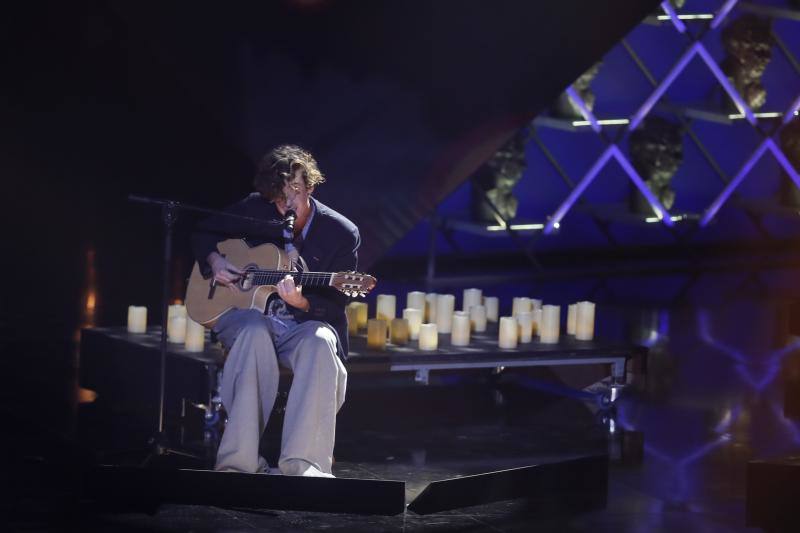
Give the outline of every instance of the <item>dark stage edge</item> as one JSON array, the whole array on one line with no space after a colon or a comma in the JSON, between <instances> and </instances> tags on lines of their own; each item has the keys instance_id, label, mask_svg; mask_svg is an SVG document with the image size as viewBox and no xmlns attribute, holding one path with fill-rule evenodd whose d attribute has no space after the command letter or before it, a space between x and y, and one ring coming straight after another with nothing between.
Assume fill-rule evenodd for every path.
<instances>
[{"instance_id":1,"label":"dark stage edge","mask_svg":"<svg viewBox=\"0 0 800 533\"><path fill-rule=\"evenodd\" d=\"M409 504L408 509L417 514L428 514L465 507L521 498L525 498L532 506L552 514L576 514L604 508L606 504L608 483L608 456L598 455L569 460L485 473L432 482Z\"/></svg>"},{"instance_id":2,"label":"dark stage edge","mask_svg":"<svg viewBox=\"0 0 800 533\"><path fill-rule=\"evenodd\" d=\"M90 471L86 481L87 495L114 510L126 511L154 512L160 505L168 503L177 504L208 505L218 507L328 512L377 515L395 515L405 512L405 481L335 478L316 478L185 469L169 469L100 465Z\"/></svg>"},{"instance_id":3,"label":"dark stage edge","mask_svg":"<svg viewBox=\"0 0 800 533\"><path fill-rule=\"evenodd\" d=\"M101 465L89 470L86 481L86 495L110 510L154 513L162 504L184 504L247 509L261 509L393 516L406 511L406 483L402 481L346 478L313 478L186 469L151 468ZM608 472L608 455L596 455L458 477L430 482L408 506L409 511L421 515L504 501L524 499L531 510L536 510L543 516L578 514L604 508L607 500Z\"/></svg>"}]
</instances>

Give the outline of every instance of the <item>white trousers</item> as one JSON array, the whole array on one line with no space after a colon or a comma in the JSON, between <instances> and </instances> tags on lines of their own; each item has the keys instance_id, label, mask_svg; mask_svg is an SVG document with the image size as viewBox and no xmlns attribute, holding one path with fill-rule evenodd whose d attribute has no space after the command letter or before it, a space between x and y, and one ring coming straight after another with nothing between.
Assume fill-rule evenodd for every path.
<instances>
[{"instance_id":1,"label":"white trousers","mask_svg":"<svg viewBox=\"0 0 800 533\"><path fill-rule=\"evenodd\" d=\"M267 424L278 391L279 375L278 363L292 370L293 378L286 408L281 444L281 452L278 466L283 474L298 475L311 466L324 473L331 474L335 433L336 415L345 400L347 372L336 353L337 337L329 325L318 321L303 322L276 337L269 318L255 310L231 310L222 316L214 327L219 339L230 351L224 366L220 394L229 418L218 449L215 469L253 473L261 470L265 465L258 452L260 438Z\"/></svg>"}]
</instances>

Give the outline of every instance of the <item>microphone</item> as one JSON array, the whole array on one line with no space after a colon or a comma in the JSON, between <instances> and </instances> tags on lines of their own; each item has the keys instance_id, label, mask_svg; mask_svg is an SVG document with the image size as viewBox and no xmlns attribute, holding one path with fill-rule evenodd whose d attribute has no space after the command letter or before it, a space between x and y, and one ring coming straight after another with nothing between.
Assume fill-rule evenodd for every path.
<instances>
[{"instance_id":1,"label":"microphone","mask_svg":"<svg viewBox=\"0 0 800 533\"><path fill-rule=\"evenodd\" d=\"M284 217L285 228L289 231L293 233L294 229L294 224L296 219L296 215L295 211L290 209L286 213Z\"/></svg>"}]
</instances>

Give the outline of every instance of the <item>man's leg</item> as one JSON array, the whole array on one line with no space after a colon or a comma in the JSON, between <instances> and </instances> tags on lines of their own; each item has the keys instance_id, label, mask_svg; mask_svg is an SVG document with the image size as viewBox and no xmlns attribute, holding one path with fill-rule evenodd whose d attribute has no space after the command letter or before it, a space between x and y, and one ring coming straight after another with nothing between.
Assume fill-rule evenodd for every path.
<instances>
[{"instance_id":1,"label":"man's leg","mask_svg":"<svg viewBox=\"0 0 800 533\"><path fill-rule=\"evenodd\" d=\"M220 390L223 403L228 414L228 419L218 450L215 470L225 470L255 473L265 466L258 453L260 439L272 410L278 387L279 373L274 345L270 333L268 319L257 310L232 310L221 317L214 328L221 342L230 349L224 368Z\"/></svg>"},{"instance_id":2,"label":"man's leg","mask_svg":"<svg viewBox=\"0 0 800 533\"><path fill-rule=\"evenodd\" d=\"M282 473L289 475L313 475L321 473L330 475L335 437L336 414L344 402L346 389L347 373L336 352L336 335L327 324L316 321L308 321L298 325L277 338L275 343L280 363L292 369L293 379L287 403L283 429L279 467Z\"/></svg>"}]
</instances>

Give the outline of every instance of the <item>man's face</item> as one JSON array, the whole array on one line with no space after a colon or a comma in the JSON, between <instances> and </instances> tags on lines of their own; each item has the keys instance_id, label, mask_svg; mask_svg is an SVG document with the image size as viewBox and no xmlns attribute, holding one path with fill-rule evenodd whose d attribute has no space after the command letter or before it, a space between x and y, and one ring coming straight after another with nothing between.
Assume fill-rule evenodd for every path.
<instances>
[{"instance_id":1,"label":"man's face","mask_svg":"<svg viewBox=\"0 0 800 533\"><path fill-rule=\"evenodd\" d=\"M296 169L293 178L285 183L283 190L283 198L276 198L274 202L279 212L283 215L289 210L294 210L298 217L303 217L310 208L310 197L314 187L307 188L303 176L303 169Z\"/></svg>"}]
</instances>

